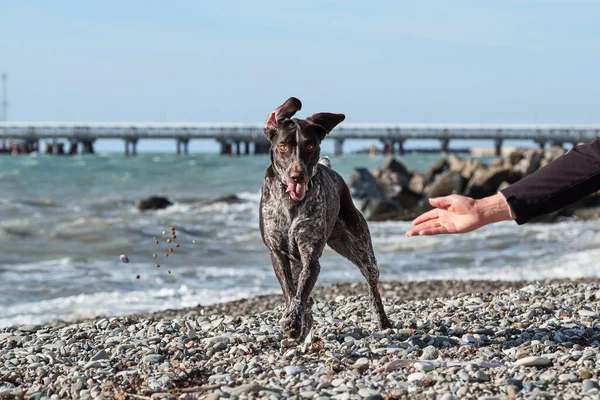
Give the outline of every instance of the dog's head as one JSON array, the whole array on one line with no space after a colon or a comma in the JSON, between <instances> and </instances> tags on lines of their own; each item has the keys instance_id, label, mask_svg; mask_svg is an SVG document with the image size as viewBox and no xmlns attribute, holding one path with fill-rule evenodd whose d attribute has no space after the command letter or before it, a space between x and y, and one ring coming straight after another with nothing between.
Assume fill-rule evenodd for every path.
<instances>
[{"instance_id":1,"label":"dog's head","mask_svg":"<svg viewBox=\"0 0 600 400\"><path fill-rule=\"evenodd\" d=\"M291 97L285 103L269 114L265 124L264 131L271 144L271 161L276 174L287 184L287 191L294 200L299 201L303 199L306 193L307 184L316 172L320 153L320 143L331 130L346 118L343 114L323 113L317 113L304 120L291 117L303 106L297 98Z\"/></svg>"}]
</instances>

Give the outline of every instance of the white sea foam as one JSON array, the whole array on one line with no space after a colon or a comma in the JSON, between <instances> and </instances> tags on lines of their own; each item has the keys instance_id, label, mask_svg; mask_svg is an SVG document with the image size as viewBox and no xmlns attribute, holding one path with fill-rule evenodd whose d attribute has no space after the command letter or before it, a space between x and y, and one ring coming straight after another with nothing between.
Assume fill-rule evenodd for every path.
<instances>
[{"instance_id":1,"label":"white sea foam","mask_svg":"<svg viewBox=\"0 0 600 400\"><path fill-rule=\"evenodd\" d=\"M116 291L100 292L55 298L42 301L16 304L5 307L0 318L0 327L16 324L40 324L55 320L61 320L70 321L101 316L109 316L141 313L211 304L276 292L276 289L268 289L260 287L239 289L235 288L221 290L211 289L191 289L184 284L175 289L164 289L126 292Z\"/></svg>"}]
</instances>

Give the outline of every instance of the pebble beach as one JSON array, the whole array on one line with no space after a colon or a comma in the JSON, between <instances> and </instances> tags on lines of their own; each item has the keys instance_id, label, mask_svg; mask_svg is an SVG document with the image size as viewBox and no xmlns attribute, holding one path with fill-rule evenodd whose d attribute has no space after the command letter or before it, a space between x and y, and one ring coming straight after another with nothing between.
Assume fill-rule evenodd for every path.
<instances>
[{"instance_id":1,"label":"pebble beach","mask_svg":"<svg viewBox=\"0 0 600 400\"><path fill-rule=\"evenodd\" d=\"M598 280L582 281L458 281L382 282L381 287L386 310L395 328L382 331L371 321L365 288L362 284L340 284L318 288L314 291L313 328L305 343L297 343L286 338L279 329L278 320L283 311L281 295L263 296L205 307L195 307L149 314L99 318L77 322L58 322L42 325L11 326L0 329L0 399L193 399L244 398L278 399L282 398L333 399L531 399L554 398L571 399L600 398L598 372L600 368L600 286Z\"/></svg>"}]
</instances>

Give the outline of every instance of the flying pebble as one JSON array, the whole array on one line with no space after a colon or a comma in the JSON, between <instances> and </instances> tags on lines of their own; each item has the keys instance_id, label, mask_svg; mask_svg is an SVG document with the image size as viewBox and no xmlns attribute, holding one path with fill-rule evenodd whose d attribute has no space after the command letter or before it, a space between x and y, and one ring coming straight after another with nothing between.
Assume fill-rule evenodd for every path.
<instances>
[{"instance_id":1,"label":"flying pebble","mask_svg":"<svg viewBox=\"0 0 600 400\"><path fill-rule=\"evenodd\" d=\"M175 247L180 247L180 245L179 244L175 244Z\"/></svg>"},{"instance_id":2,"label":"flying pebble","mask_svg":"<svg viewBox=\"0 0 600 400\"><path fill-rule=\"evenodd\" d=\"M196 241L194 240L192 240L192 243L196 243Z\"/></svg>"},{"instance_id":3,"label":"flying pebble","mask_svg":"<svg viewBox=\"0 0 600 400\"><path fill-rule=\"evenodd\" d=\"M136 279L140 279L140 275L138 275L137 274Z\"/></svg>"},{"instance_id":4,"label":"flying pebble","mask_svg":"<svg viewBox=\"0 0 600 400\"><path fill-rule=\"evenodd\" d=\"M171 274L171 270L168 270L168 273Z\"/></svg>"},{"instance_id":5,"label":"flying pebble","mask_svg":"<svg viewBox=\"0 0 600 400\"><path fill-rule=\"evenodd\" d=\"M159 264L155 264L156 268L160 268L160 265Z\"/></svg>"},{"instance_id":6,"label":"flying pebble","mask_svg":"<svg viewBox=\"0 0 600 400\"><path fill-rule=\"evenodd\" d=\"M165 252L164 257L168 257L169 255L170 254L166 253Z\"/></svg>"},{"instance_id":7,"label":"flying pebble","mask_svg":"<svg viewBox=\"0 0 600 400\"><path fill-rule=\"evenodd\" d=\"M152 256L153 258L157 258L157 254L153 254Z\"/></svg>"},{"instance_id":8,"label":"flying pebble","mask_svg":"<svg viewBox=\"0 0 600 400\"><path fill-rule=\"evenodd\" d=\"M171 243L171 239L169 238L166 239L167 243Z\"/></svg>"},{"instance_id":9,"label":"flying pebble","mask_svg":"<svg viewBox=\"0 0 600 400\"><path fill-rule=\"evenodd\" d=\"M125 255L120 255L120 261L124 263L129 263L129 260L127 256Z\"/></svg>"},{"instance_id":10,"label":"flying pebble","mask_svg":"<svg viewBox=\"0 0 600 400\"><path fill-rule=\"evenodd\" d=\"M173 248L169 248L169 252L173 252Z\"/></svg>"}]
</instances>

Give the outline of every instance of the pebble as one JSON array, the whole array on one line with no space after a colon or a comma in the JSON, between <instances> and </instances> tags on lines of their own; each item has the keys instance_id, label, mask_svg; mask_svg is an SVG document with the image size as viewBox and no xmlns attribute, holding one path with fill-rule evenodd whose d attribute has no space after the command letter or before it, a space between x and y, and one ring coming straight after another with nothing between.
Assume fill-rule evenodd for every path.
<instances>
[{"instance_id":1,"label":"pebble","mask_svg":"<svg viewBox=\"0 0 600 400\"><path fill-rule=\"evenodd\" d=\"M420 381L424 379L425 377L425 373L421 372L416 372L409 374L407 377L407 381L409 382Z\"/></svg>"},{"instance_id":2,"label":"pebble","mask_svg":"<svg viewBox=\"0 0 600 400\"><path fill-rule=\"evenodd\" d=\"M414 368L418 370L419 371L427 372L431 371L435 369L435 365L433 363L420 361L414 363Z\"/></svg>"},{"instance_id":3,"label":"pebble","mask_svg":"<svg viewBox=\"0 0 600 400\"><path fill-rule=\"evenodd\" d=\"M435 347L430 345L424 348L421 357L421 359L426 360L433 360L439 357L439 350Z\"/></svg>"},{"instance_id":4,"label":"pebble","mask_svg":"<svg viewBox=\"0 0 600 400\"><path fill-rule=\"evenodd\" d=\"M120 261L124 263L129 263L129 259L128 256L124 255L120 255Z\"/></svg>"},{"instance_id":5,"label":"pebble","mask_svg":"<svg viewBox=\"0 0 600 400\"><path fill-rule=\"evenodd\" d=\"M529 357L525 357L518 360L513 364L516 366L541 366L541 367L549 365L551 362L548 358L539 356L527 356Z\"/></svg>"},{"instance_id":6,"label":"pebble","mask_svg":"<svg viewBox=\"0 0 600 400\"><path fill-rule=\"evenodd\" d=\"M592 391L590 390L600 389L600 385L595 381L587 379L583 381L582 386L582 391L585 392Z\"/></svg>"},{"instance_id":7,"label":"pebble","mask_svg":"<svg viewBox=\"0 0 600 400\"><path fill-rule=\"evenodd\" d=\"M559 382L567 383L580 381L579 380L579 379L575 374L569 373L565 373L567 374L560 374L558 377Z\"/></svg>"},{"instance_id":8,"label":"pebble","mask_svg":"<svg viewBox=\"0 0 600 400\"><path fill-rule=\"evenodd\" d=\"M284 369L287 375L290 376L298 375L304 371L304 368L298 366L290 365L291 366L286 366Z\"/></svg>"},{"instance_id":9,"label":"pebble","mask_svg":"<svg viewBox=\"0 0 600 400\"><path fill-rule=\"evenodd\" d=\"M0 328L0 396L40 399L78 398L85 399L119 397L117 389L150 397L157 392L173 393L178 385L205 385L212 388L201 395L212 400L219 398L257 398L275 400L286 398L344 399L423 398L440 400L509 398L577 398L598 396L600 389L594 377L600 362L600 333L595 318L587 311L600 309L600 298L593 297L600 289L595 283L530 284L524 290L480 291L466 286L450 299L399 300L405 298L384 282L386 295L384 305L395 328L380 330L370 321L368 297L347 292L320 293L313 308L313 328L307 340L301 343L286 338L279 326L282 310L281 303L274 302L260 312L246 312L242 302L140 316L106 317L91 321ZM169 394L166 399L178 398Z\"/></svg>"}]
</instances>

